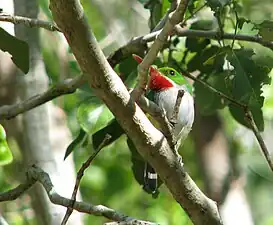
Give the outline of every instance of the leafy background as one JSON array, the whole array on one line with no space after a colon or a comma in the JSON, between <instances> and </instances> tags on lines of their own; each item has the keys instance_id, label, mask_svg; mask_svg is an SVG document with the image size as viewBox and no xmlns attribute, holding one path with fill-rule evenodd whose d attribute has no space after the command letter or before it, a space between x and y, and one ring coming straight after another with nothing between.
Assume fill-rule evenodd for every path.
<instances>
[{"instance_id":1,"label":"leafy background","mask_svg":"<svg viewBox=\"0 0 273 225\"><path fill-rule=\"evenodd\" d=\"M258 44L231 40L219 41L200 38L177 38L173 37L157 60L157 65L167 64L186 69L190 72L200 71L199 78L210 84L227 95L249 106L259 130L263 131L270 150L272 145L271 137L272 129L273 90L270 84L271 70L273 66L273 55L272 51ZM133 177L131 169L132 165L130 153L127 148L126 137L124 136L103 150L97 157L82 180L81 189L83 200L95 204L102 204L134 217L158 222L162 224L191 224L186 214L181 213L181 209L163 185L159 197L154 199L143 191ZM254 223L260 225L268 225L273 223L272 209L273 205L272 195L273 177L263 157L260 153L255 139L251 131L247 129L242 109L235 107L202 85L195 83L194 88L195 101L199 112L205 116L218 115L223 125L222 129L230 147L230 160L234 170L243 175L247 197L252 214ZM168 0L156 1L141 0L137 1L127 1L115 0L105 6L98 0L81 0L92 28L105 54L109 54L127 42L132 37L145 34L156 25L165 13L170 4ZM191 29L217 30L219 20L223 23L225 32L242 34L261 35L263 39L273 41L272 2L268 0L259 1L251 0L232 1L224 0L197 1L192 0L186 15ZM73 156L78 169L93 150L90 135L104 127L113 117L111 113L93 94L91 90L84 86L73 95L67 95L53 102L63 108L68 116L68 125L76 140L70 145L71 151L75 149ZM41 37L43 48L43 55L48 75L52 86L63 79L78 76L80 71L70 50L59 34L41 30ZM206 185L192 134L181 149L187 171L202 190L205 190ZM38 224L31 212L26 218L21 216L27 211L31 211L27 194L21 200L5 204L1 209L12 224ZM20 156L17 145L12 140L8 140L15 159L12 164L0 168L0 191L6 190L17 183L11 178L13 164L20 163ZM136 63L129 57L114 68L130 88L135 84L136 72ZM41 18L48 20L52 19L46 0L40 0ZM107 219L93 216L85 216L86 224L101 224ZM55 47L54 42L58 42L63 47L65 57L60 56L60 50ZM196 17L191 14L204 5L207 4ZM20 62L22 71L27 71L26 62ZM8 50L0 45L2 51L9 51L16 58L13 54L13 49ZM65 69L66 73L59 73Z\"/></svg>"}]
</instances>

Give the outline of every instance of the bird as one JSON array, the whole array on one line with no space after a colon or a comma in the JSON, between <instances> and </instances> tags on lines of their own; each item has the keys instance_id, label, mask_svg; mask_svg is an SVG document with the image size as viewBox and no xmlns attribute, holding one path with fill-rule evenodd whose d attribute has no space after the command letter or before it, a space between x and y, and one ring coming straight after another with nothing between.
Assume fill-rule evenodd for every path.
<instances>
[{"instance_id":1,"label":"bird","mask_svg":"<svg viewBox=\"0 0 273 225\"><path fill-rule=\"evenodd\" d=\"M178 149L188 135L192 127L194 119L194 103L191 86L187 80L178 72L174 68L168 67L156 68L154 65L149 68L149 75L148 89L145 94L148 99L156 104L165 114L172 126L172 134L175 140L175 149ZM155 198L157 197L159 193L158 189L162 182L153 167L141 157L129 137L127 139L127 145L131 152L132 170L135 178L139 184L143 186L144 191L150 194ZM105 141L104 146L106 146L112 143L125 133L115 118L103 128L92 135L92 140L93 148L97 149L105 139L107 134L110 138ZM174 109L176 105L179 90L183 90L184 93L182 97L180 105L178 105L178 110L177 115L174 121L173 120ZM133 57L139 64L142 62L142 58L134 54ZM154 125L160 130L160 124L158 124L148 115Z\"/></svg>"},{"instance_id":2,"label":"bird","mask_svg":"<svg viewBox=\"0 0 273 225\"><path fill-rule=\"evenodd\" d=\"M185 139L188 135L192 127L194 120L194 100L192 94L192 90L191 86L187 80L178 72L174 69L170 67L163 67L158 69L153 66L151 66L149 70L149 74L150 76L148 86L148 91L146 95L148 99L154 102L165 114L168 120L172 125L172 134L174 137L176 143L174 147L175 147L175 151L183 143ZM158 177L155 170L151 166L148 162L145 162L144 169L144 180L143 189L147 192L152 194L156 196L158 192ZM179 90L183 90L183 94L180 105L178 105L178 112L176 118L173 118L174 114L174 110L177 103L178 94ZM136 55L133 55L134 59L139 63L142 63L142 58Z\"/></svg>"}]
</instances>

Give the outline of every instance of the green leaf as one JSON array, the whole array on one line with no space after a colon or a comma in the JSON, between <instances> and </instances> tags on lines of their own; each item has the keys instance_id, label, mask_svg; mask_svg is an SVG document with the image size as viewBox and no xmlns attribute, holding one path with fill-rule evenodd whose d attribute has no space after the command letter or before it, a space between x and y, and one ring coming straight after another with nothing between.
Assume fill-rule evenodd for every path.
<instances>
[{"instance_id":1,"label":"green leaf","mask_svg":"<svg viewBox=\"0 0 273 225\"><path fill-rule=\"evenodd\" d=\"M47 17L47 19L53 20L52 14L48 6L48 1L46 0L40 0L39 2L39 6L42 10L42 11Z\"/></svg>"},{"instance_id":2,"label":"green leaf","mask_svg":"<svg viewBox=\"0 0 273 225\"><path fill-rule=\"evenodd\" d=\"M244 23L250 23L251 21L247 19L243 18L245 17L240 17L237 22L238 24L238 28L241 29L243 28Z\"/></svg>"},{"instance_id":3,"label":"green leaf","mask_svg":"<svg viewBox=\"0 0 273 225\"><path fill-rule=\"evenodd\" d=\"M209 39L201 38L197 38L187 37L186 39L186 43L185 45L188 50L192 52L200 52L202 51L211 43ZM211 20L199 20L190 25L192 26L190 28L190 29L195 30L209 30L213 29L213 21Z\"/></svg>"},{"instance_id":4,"label":"green leaf","mask_svg":"<svg viewBox=\"0 0 273 225\"><path fill-rule=\"evenodd\" d=\"M163 0L162 3L161 17L163 17L167 11L170 7L170 1L168 0Z\"/></svg>"},{"instance_id":5,"label":"green leaf","mask_svg":"<svg viewBox=\"0 0 273 225\"><path fill-rule=\"evenodd\" d=\"M210 48L207 48L201 52L198 53L190 60L188 64L188 68L189 72L195 71L198 70L203 73L212 73L213 71L222 72L223 70L224 61L225 57L225 49L222 49L217 46L212 45Z\"/></svg>"},{"instance_id":6,"label":"green leaf","mask_svg":"<svg viewBox=\"0 0 273 225\"><path fill-rule=\"evenodd\" d=\"M195 84L194 82L195 98L195 102L200 112L205 115L215 113L215 111L219 109L223 109L225 106L229 104L229 102L225 99L221 98L218 94L210 90L210 89L203 85L198 82L196 82ZM230 80L229 81L227 72L222 72L224 73L216 74L211 74L206 81L208 84L216 88L223 93L229 96L229 92Z\"/></svg>"},{"instance_id":7,"label":"green leaf","mask_svg":"<svg viewBox=\"0 0 273 225\"><path fill-rule=\"evenodd\" d=\"M124 130L121 127L117 121L118 120L112 119L114 120L110 121L108 125L94 133L92 136L92 141L94 149L97 149L101 143L105 140L106 136L106 135L110 135L110 139L108 139L104 146L105 146L109 145L117 140L120 136L124 134Z\"/></svg>"},{"instance_id":8,"label":"green leaf","mask_svg":"<svg viewBox=\"0 0 273 225\"><path fill-rule=\"evenodd\" d=\"M136 82L137 74L137 69L138 63L134 60L132 56L131 56L124 60L118 65L119 75L124 82L127 87L129 87L129 88L134 86Z\"/></svg>"},{"instance_id":9,"label":"green leaf","mask_svg":"<svg viewBox=\"0 0 273 225\"><path fill-rule=\"evenodd\" d=\"M231 0L207 0L207 2L210 8L214 11L218 11L222 9L227 5L231 3Z\"/></svg>"},{"instance_id":10,"label":"green leaf","mask_svg":"<svg viewBox=\"0 0 273 225\"><path fill-rule=\"evenodd\" d=\"M251 128L245 118L245 113L243 110L243 109L233 105L229 105L229 110L231 114L234 118L237 121L241 124L249 128ZM262 131L264 130L264 122L262 109L258 108L251 108L250 106L250 111L252 112L253 116L253 118L259 130Z\"/></svg>"},{"instance_id":11,"label":"green leaf","mask_svg":"<svg viewBox=\"0 0 273 225\"><path fill-rule=\"evenodd\" d=\"M210 40L209 39L201 38L187 38L186 41L186 47L189 51L194 52L199 52L203 51L206 47L207 46L210 44Z\"/></svg>"},{"instance_id":12,"label":"green leaf","mask_svg":"<svg viewBox=\"0 0 273 225\"><path fill-rule=\"evenodd\" d=\"M192 15L197 7L198 3L199 2L201 1L195 0L190 0L188 4L188 9L191 15Z\"/></svg>"},{"instance_id":13,"label":"green leaf","mask_svg":"<svg viewBox=\"0 0 273 225\"><path fill-rule=\"evenodd\" d=\"M150 9L151 14L149 22L149 26L151 30L153 30L157 24L158 24L162 17L162 4L158 1L151 1L154 2L151 8Z\"/></svg>"},{"instance_id":14,"label":"green leaf","mask_svg":"<svg viewBox=\"0 0 273 225\"><path fill-rule=\"evenodd\" d=\"M66 150L64 158L64 160L78 147L83 144L85 140L88 136L86 132L82 129L80 129L80 131L77 137L71 142Z\"/></svg>"},{"instance_id":15,"label":"green leaf","mask_svg":"<svg viewBox=\"0 0 273 225\"><path fill-rule=\"evenodd\" d=\"M26 42L22 41L11 35L2 28L0 28L0 49L5 52L6 51L12 55L11 59L18 68L22 70L25 74L27 74L29 70L29 50L28 45Z\"/></svg>"},{"instance_id":16,"label":"green leaf","mask_svg":"<svg viewBox=\"0 0 273 225\"><path fill-rule=\"evenodd\" d=\"M214 21L211 19L199 19L199 20L191 24L191 25L190 29L197 30L207 30L207 31L217 28L214 26L216 26Z\"/></svg>"},{"instance_id":17,"label":"green leaf","mask_svg":"<svg viewBox=\"0 0 273 225\"><path fill-rule=\"evenodd\" d=\"M243 49L230 50L228 54L227 59L234 68L235 69L231 71L232 85L231 91L234 98L238 101L247 105L253 114L254 120L256 124L260 131L262 131L264 127L264 121L263 121L261 108L262 108L264 102L264 98L262 95L262 89L261 89L263 85L270 84L271 80L268 73L273 69L269 67L261 61L255 61L255 55L252 49ZM244 120L244 112L240 113L237 111L231 108L231 112L235 119L239 122L245 125Z\"/></svg>"},{"instance_id":18,"label":"green leaf","mask_svg":"<svg viewBox=\"0 0 273 225\"><path fill-rule=\"evenodd\" d=\"M269 41L273 41L273 21L266 20L264 21L260 24L256 24L255 29L256 27L259 31L259 35L264 39L262 40Z\"/></svg>"},{"instance_id":19,"label":"green leaf","mask_svg":"<svg viewBox=\"0 0 273 225\"><path fill-rule=\"evenodd\" d=\"M0 166L6 165L12 162L13 158L12 154L7 143L6 138L6 134L4 129L2 125L0 123Z\"/></svg>"},{"instance_id":20,"label":"green leaf","mask_svg":"<svg viewBox=\"0 0 273 225\"><path fill-rule=\"evenodd\" d=\"M165 10L163 5L162 6L162 1L156 0L153 1L149 0L137 0L141 3L142 3L145 9L149 9L150 11L149 26L151 30L157 25L160 20L162 16L162 14L166 9L166 8L165 6ZM166 4L168 3L164 2L167 0L163 0L163 3L166 6Z\"/></svg>"},{"instance_id":21,"label":"green leaf","mask_svg":"<svg viewBox=\"0 0 273 225\"><path fill-rule=\"evenodd\" d=\"M81 127L86 133L91 134L99 130L103 127L112 119L113 119L113 115L112 114L107 107L103 104L97 98L93 97L81 103L77 111L77 118L79 123Z\"/></svg>"}]
</instances>

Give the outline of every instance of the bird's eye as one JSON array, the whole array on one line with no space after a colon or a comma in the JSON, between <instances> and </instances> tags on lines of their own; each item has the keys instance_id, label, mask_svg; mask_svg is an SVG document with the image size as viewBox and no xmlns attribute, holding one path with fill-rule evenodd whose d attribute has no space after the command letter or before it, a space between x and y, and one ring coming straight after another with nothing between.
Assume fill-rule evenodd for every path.
<instances>
[{"instance_id":1,"label":"bird's eye","mask_svg":"<svg viewBox=\"0 0 273 225\"><path fill-rule=\"evenodd\" d=\"M170 70L169 73L172 77L173 76L175 75L175 72L172 70Z\"/></svg>"}]
</instances>

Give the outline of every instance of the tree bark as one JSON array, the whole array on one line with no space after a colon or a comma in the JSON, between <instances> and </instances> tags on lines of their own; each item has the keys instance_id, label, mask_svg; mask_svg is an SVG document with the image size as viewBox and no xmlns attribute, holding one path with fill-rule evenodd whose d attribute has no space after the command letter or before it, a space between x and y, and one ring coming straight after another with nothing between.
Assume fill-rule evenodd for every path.
<instances>
[{"instance_id":1,"label":"tree bark","mask_svg":"<svg viewBox=\"0 0 273 225\"><path fill-rule=\"evenodd\" d=\"M207 225L222 224L216 204L202 193L185 171L180 162L169 146L165 137L152 125L143 112L133 100L121 80L108 63L99 47L93 34L86 21L82 7L79 1L73 0L50 0L50 6L54 19L63 32L76 58L90 85L98 97L102 99L112 112L129 137L131 138L141 155L154 167L169 189L178 203L183 207L190 217L194 224Z\"/></svg>"}]
</instances>

